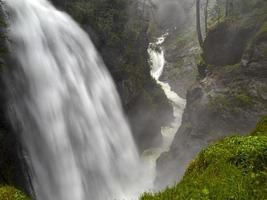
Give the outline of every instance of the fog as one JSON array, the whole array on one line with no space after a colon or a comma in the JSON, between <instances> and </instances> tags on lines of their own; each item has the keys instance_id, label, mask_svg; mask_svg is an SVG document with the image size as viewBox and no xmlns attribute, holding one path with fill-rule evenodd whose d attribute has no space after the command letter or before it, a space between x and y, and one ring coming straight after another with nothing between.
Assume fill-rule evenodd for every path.
<instances>
[{"instance_id":1,"label":"fog","mask_svg":"<svg viewBox=\"0 0 267 200\"><path fill-rule=\"evenodd\" d=\"M155 5L156 9L155 9L153 17L156 18L157 21L160 25L162 29L166 29L176 27L182 24L187 20L189 19L194 9L192 9L194 2L194 0L152 0L152 1Z\"/></svg>"}]
</instances>

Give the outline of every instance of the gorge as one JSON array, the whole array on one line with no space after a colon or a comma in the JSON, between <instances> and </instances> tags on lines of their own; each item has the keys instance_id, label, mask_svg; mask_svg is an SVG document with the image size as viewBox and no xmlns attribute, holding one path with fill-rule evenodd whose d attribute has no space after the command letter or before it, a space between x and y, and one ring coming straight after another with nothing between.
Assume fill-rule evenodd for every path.
<instances>
[{"instance_id":1,"label":"gorge","mask_svg":"<svg viewBox=\"0 0 267 200\"><path fill-rule=\"evenodd\" d=\"M218 200L231 199L265 199L267 195L267 138L267 94L266 48L267 40L267 5L265 0L164 0L0 0L0 185L0 200L159 200L210 199Z\"/></svg>"}]
</instances>

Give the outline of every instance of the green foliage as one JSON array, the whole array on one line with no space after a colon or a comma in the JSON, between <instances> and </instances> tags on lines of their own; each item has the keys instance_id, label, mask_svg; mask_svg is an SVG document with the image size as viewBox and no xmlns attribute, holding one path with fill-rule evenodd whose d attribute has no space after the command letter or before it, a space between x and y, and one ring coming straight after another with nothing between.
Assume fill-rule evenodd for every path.
<instances>
[{"instance_id":1,"label":"green foliage","mask_svg":"<svg viewBox=\"0 0 267 200\"><path fill-rule=\"evenodd\" d=\"M254 26L265 19L266 19L267 13L267 5L265 0L232 0L233 2L233 7L228 16L226 18L226 0L216 0L216 3L215 3L210 7L209 12L208 24L209 28L210 29L215 27L222 22L226 20L231 21L237 21L240 26L244 28L247 26Z\"/></svg>"},{"instance_id":2,"label":"green foliage","mask_svg":"<svg viewBox=\"0 0 267 200\"><path fill-rule=\"evenodd\" d=\"M121 38L124 34L124 28L128 18L127 12L126 11L127 1L123 0L112 0L108 1L104 0L92 0L88 1L84 0L79 0L68 4L67 9L70 14L82 25L89 24L100 36L102 40L111 44L115 42L119 42Z\"/></svg>"},{"instance_id":3,"label":"green foliage","mask_svg":"<svg viewBox=\"0 0 267 200\"><path fill-rule=\"evenodd\" d=\"M1 187L0 188L0 200L30 200L30 198L24 194L24 193L17 189L11 186L3 186Z\"/></svg>"},{"instance_id":4,"label":"green foliage","mask_svg":"<svg viewBox=\"0 0 267 200\"><path fill-rule=\"evenodd\" d=\"M150 75L150 69L148 63L148 55L147 51L148 41L148 37L147 33L149 24L148 20L144 20L144 14L141 9L138 1L126 0L76 0L67 2L67 12L89 32L113 77L116 82L123 99L126 93L127 100L123 103L127 111L132 105L140 104L148 110L142 111L150 113L151 120L156 115L160 115L163 110L167 113L171 108L169 103L161 88L156 83Z\"/></svg>"},{"instance_id":5,"label":"green foliage","mask_svg":"<svg viewBox=\"0 0 267 200\"><path fill-rule=\"evenodd\" d=\"M264 117L263 117L257 125L256 128L252 133L252 135L259 136L259 135L263 135L267 136L267 116L266 116Z\"/></svg>"},{"instance_id":6,"label":"green foliage","mask_svg":"<svg viewBox=\"0 0 267 200\"><path fill-rule=\"evenodd\" d=\"M267 127L267 119L265 116L260 122L251 136L244 137L238 136L229 137L217 143L202 151L190 165L186 172L182 181L173 188L168 188L164 191L160 192L156 194L146 193L141 197L141 200L183 200L187 199L198 200L214 199L219 200L231 199L236 200L256 199L260 200L267 199Z\"/></svg>"}]
</instances>

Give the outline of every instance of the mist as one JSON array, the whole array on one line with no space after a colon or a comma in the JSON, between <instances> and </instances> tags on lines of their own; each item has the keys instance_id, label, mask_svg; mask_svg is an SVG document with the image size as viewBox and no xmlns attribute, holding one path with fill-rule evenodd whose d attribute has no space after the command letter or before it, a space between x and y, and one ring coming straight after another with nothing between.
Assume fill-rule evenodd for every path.
<instances>
[{"instance_id":1,"label":"mist","mask_svg":"<svg viewBox=\"0 0 267 200\"><path fill-rule=\"evenodd\" d=\"M177 27L182 24L186 22L185 21L189 20L191 15L192 15L192 9L194 1L192 0L164 0L166 1L158 0L152 0L152 1L156 7L154 16L160 25L162 29L168 29Z\"/></svg>"}]
</instances>

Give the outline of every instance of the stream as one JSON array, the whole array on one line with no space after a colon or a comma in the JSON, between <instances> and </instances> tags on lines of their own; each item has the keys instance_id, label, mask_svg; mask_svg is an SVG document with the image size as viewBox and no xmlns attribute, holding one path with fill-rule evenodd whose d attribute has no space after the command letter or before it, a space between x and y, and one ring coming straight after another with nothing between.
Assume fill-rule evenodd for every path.
<instances>
[{"instance_id":1,"label":"stream","mask_svg":"<svg viewBox=\"0 0 267 200\"><path fill-rule=\"evenodd\" d=\"M173 109L173 113L174 119L166 126L161 128L161 132L163 140L161 146L157 148L153 148L145 150L142 155L143 160L146 162L150 169L148 172L151 173L150 176L155 178L150 181L154 181L156 177L156 162L160 155L165 152L169 150L174 138L176 133L181 125L182 117L186 104L186 100L182 98L176 93L172 90L169 84L160 80L163 71L166 63L164 51L163 44L165 40L169 33L165 33L154 42L149 45L148 51L150 58L151 75L161 87L172 105Z\"/></svg>"}]
</instances>

